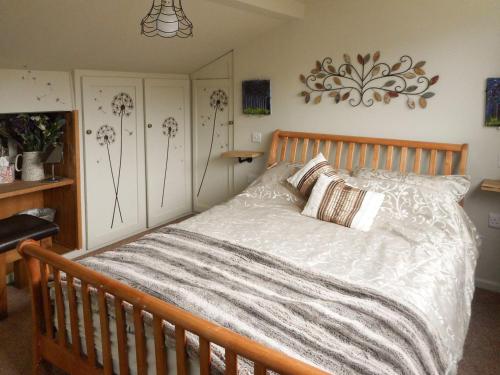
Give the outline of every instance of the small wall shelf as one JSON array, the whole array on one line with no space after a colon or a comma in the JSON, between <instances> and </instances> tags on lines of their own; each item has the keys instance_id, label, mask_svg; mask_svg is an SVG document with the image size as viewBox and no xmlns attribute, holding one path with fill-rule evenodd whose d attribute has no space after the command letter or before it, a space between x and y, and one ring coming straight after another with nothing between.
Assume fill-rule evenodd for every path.
<instances>
[{"instance_id":1,"label":"small wall shelf","mask_svg":"<svg viewBox=\"0 0 500 375\"><path fill-rule=\"evenodd\" d=\"M252 162L254 158L258 158L264 154L264 152L256 151L240 151L234 150L236 151L228 151L221 154L222 159L223 158L237 158L239 162L240 163L247 162L251 163Z\"/></svg>"},{"instance_id":2,"label":"small wall shelf","mask_svg":"<svg viewBox=\"0 0 500 375\"><path fill-rule=\"evenodd\" d=\"M500 180L485 179L481 184L481 190L486 191L488 191L500 193Z\"/></svg>"}]
</instances>

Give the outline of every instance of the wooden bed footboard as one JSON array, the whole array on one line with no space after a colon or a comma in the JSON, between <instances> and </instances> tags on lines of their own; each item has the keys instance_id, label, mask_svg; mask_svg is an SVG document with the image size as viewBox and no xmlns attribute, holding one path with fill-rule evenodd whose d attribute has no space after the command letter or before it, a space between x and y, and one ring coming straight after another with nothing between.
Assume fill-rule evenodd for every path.
<instances>
[{"instance_id":1,"label":"wooden bed footboard","mask_svg":"<svg viewBox=\"0 0 500 375\"><path fill-rule=\"evenodd\" d=\"M225 349L225 374L238 374L238 357L246 358L254 364L254 374L263 375L269 370L282 374L299 374L317 375L326 373L301 361L294 359L229 330L198 317L161 300L101 274L43 248L33 241L27 240L17 247L28 269L31 294L33 330L33 370L34 374L43 373L43 363L49 363L71 374L113 374L113 359L119 363L119 374L129 374L128 349L124 303L131 304L135 337L136 372L141 375L149 373L167 374L167 353L163 323L168 322L175 326L176 374L183 375L188 373L186 345L186 332L190 332L199 337L199 354L200 374L206 375L210 374L211 361L210 342ZM92 314L90 288L97 293L103 360L98 363L96 352ZM154 340L155 369L148 369L144 317L144 312L151 314ZM118 358L112 357L107 300L112 295L114 302ZM80 337L77 293L74 283L77 279L80 286L85 337ZM64 297L61 277L64 273L66 280L69 311L65 314ZM50 299L50 285L53 281L55 292L55 308ZM65 315L69 316L70 330L66 329ZM57 313L57 323L54 328L54 308ZM85 343L87 355L82 349L81 339Z\"/></svg>"}]
</instances>

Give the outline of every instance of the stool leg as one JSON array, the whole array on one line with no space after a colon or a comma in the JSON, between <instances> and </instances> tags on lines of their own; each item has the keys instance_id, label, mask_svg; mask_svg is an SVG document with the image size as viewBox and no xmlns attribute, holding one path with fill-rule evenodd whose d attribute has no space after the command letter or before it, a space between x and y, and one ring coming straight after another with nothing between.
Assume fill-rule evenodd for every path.
<instances>
[{"instance_id":1,"label":"stool leg","mask_svg":"<svg viewBox=\"0 0 500 375\"><path fill-rule=\"evenodd\" d=\"M40 241L40 245L44 248L47 249L51 249L52 247L52 237L48 237L46 238L45 238Z\"/></svg>"},{"instance_id":2,"label":"stool leg","mask_svg":"<svg viewBox=\"0 0 500 375\"><path fill-rule=\"evenodd\" d=\"M14 262L13 267L14 265L14 279L15 283L14 286L19 289L23 289L24 288L28 285L27 272L24 262L21 260L17 260L19 261Z\"/></svg>"},{"instance_id":3,"label":"stool leg","mask_svg":"<svg viewBox=\"0 0 500 375\"><path fill-rule=\"evenodd\" d=\"M5 254L0 254L0 320L6 318L8 313L7 312L7 296L6 273L6 259Z\"/></svg>"}]
</instances>

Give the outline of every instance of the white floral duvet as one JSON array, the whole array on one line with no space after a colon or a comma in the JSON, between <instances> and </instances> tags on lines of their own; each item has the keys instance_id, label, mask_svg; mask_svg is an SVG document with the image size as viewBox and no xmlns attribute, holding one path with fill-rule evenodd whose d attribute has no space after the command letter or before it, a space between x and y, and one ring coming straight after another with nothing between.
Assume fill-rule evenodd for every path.
<instances>
[{"instance_id":1,"label":"white floral duvet","mask_svg":"<svg viewBox=\"0 0 500 375\"><path fill-rule=\"evenodd\" d=\"M475 228L463 210L452 197L424 187L381 179L343 176L350 185L386 194L384 201L370 232L363 232L300 215L305 202L284 180L294 171L291 166L281 164L266 172L244 191L229 201L181 223L177 227L204 234L248 247L269 252L305 268L309 268L364 287L376 290L416 309L443 340L451 364L447 372L456 373L456 364L460 360L470 317L472 295L474 290L474 271L478 254L478 241Z\"/></svg>"}]
</instances>

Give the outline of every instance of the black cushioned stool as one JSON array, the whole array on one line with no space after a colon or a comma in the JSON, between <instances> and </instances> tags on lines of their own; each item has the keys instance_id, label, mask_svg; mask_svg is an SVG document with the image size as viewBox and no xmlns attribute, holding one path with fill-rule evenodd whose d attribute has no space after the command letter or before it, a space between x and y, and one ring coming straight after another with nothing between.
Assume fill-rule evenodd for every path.
<instances>
[{"instance_id":1,"label":"black cushioned stool","mask_svg":"<svg viewBox=\"0 0 500 375\"><path fill-rule=\"evenodd\" d=\"M22 267L25 267L20 263L21 258L16 249L17 245L23 240L30 239L39 241L44 248L52 248L52 236L58 233L59 229L58 225L43 219L29 215L16 215L0 220L0 319L7 317L7 299L6 276L7 265L14 262L14 268L16 280L16 284L20 286L21 282Z\"/></svg>"}]
</instances>

